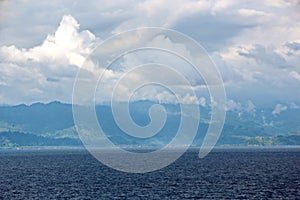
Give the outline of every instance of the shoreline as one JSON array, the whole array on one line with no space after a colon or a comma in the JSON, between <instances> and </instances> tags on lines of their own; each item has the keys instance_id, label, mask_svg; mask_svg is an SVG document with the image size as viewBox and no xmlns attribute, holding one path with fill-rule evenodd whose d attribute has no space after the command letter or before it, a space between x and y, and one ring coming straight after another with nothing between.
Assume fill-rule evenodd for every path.
<instances>
[{"instance_id":1,"label":"shoreline","mask_svg":"<svg viewBox=\"0 0 300 200\"><path fill-rule=\"evenodd\" d=\"M293 150L300 151L300 145L286 145L254 146L245 146L231 145L228 145L224 146L215 146L212 151L213 152L234 151L247 151L264 150L268 151L273 150ZM21 147L0 147L0 153L5 152L24 152L28 151L32 152L47 151L89 151L83 146L25 146ZM142 147L125 146L121 147L125 150L155 150L155 148L151 147ZM196 147L192 146L187 149L187 151L199 151L201 147ZM92 150L95 150L112 151L116 149L114 148L99 148L95 149ZM183 148L184 147L171 147L166 150L168 150L172 151L173 150L179 150Z\"/></svg>"}]
</instances>

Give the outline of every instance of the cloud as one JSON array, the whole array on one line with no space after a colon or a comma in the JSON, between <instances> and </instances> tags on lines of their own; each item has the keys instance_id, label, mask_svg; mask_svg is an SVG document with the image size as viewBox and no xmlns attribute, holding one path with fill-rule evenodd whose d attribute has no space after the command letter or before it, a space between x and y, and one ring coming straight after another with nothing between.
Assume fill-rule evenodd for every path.
<instances>
[{"instance_id":1,"label":"cloud","mask_svg":"<svg viewBox=\"0 0 300 200\"><path fill-rule=\"evenodd\" d=\"M0 45L7 44L12 44L16 42L23 47L28 47L32 46L43 39L49 32L55 30L57 21L63 16L67 14L74 16L77 19L87 28L97 35L103 37L109 37L112 33L116 33L130 29L146 26L161 26L167 28L172 28L177 21L182 18L198 12L205 12L221 3L205 1L182 0L154 1L140 1L136 0L128 1L123 0L116 2L102 0L92 0L87 3L82 1L64 0L66 1L56 0L47 3L36 0L28 1L20 1L17 6L14 2L5 4L1 10L0 26L2 27L0 34ZM222 8L219 6L218 11ZM13 24L9 23L13 20Z\"/></svg>"},{"instance_id":2,"label":"cloud","mask_svg":"<svg viewBox=\"0 0 300 200\"><path fill-rule=\"evenodd\" d=\"M65 1L55 0L47 3L35 0L29 2L23 1L17 6L12 3L1 12L4 20L0 23L3 27L0 33L0 45L16 43L23 47L27 47L32 46L40 41L50 32L55 30L57 21L64 15L69 14L73 16L81 22L85 28L87 28L97 35L103 38L111 36L112 33L117 33L133 28L149 26L162 27L175 29L186 33L206 45L206 47L215 49L220 46L231 37L235 36L245 29L249 27L248 20L240 19L237 12L239 7L248 6L243 2L239 4L232 0L216 1L172 0L164 1L123 1L113 2L94 0L89 1L89 3L78 1L67 0ZM13 24L8 22L13 20ZM251 26L256 23L251 22ZM222 29L221 33L218 29Z\"/></svg>"},{"instance_id":3,"label":"cloud","mask_svg":"<svg viewBox=\"0 0 300 200\"><path fill-rule=\"evenodd\" d=\"M300 106L299 106L295 103L293 101L290 105L290 108L293 109L299 109L300 107Z\"/></svg>"},{"instance_id":4,"label":"cloud","mask_svg":"<svg viewBox=\"0 0 300 200\"><path fill-rule=\"evenodd\" d=\"M230 47L227 51L221 52L219 64L218 65L221 69L222 74L226 74L227 82L231 82L231 84L227 86L227 91L232 95L231 98L236 98L246 100L245 97L253 99L255 104L264 102L264 104L268 102L273 104L274 103L285 101L300 100L300 96L298 92L299 88L299 82L297 78L297 74L299 69L300 58L297 52L290 53L290 49L286 47L286 42L276 47L260 45L256 44L242 45ZM224 65L225 66L230 69L222 73ZM235 73L228 73L231 71Z\"/></svg>"},{"instance_id":5,"label":"cloud","mask_svg":"<svg viewBox=\"0 0 300 200\"><path fill-rule=\"evenodd\" d=\"M300 43L298 42L288 42L284 45L286 46L294 51L299 51L300 49Z\"/></svg>"},{"instance_id":6,"label":"cloud","mask_svg":"<svg viewBox=\"0 0 300 200\"><path fill-rule=\"evenodd\" d=\"M289 67L289 66L285 59L279 54L274 51L274 48L270 47L266 47L262 45L257 44L252 47L254 48L249 49L248 52L244 52L240 51L239 54L239 55L244 56L248 58L254 58L258 65L259 64L263 64L268 65L272 67L279 67L284 68Z\"/></svg>"},{"instance_id":7,"label":"cloud","mask_svg":"<svg viewBox=\"0 0 300 200\"><path fill-rule=\"evenodd\" d=\"M278 115L283 111L287 110L288 108L288 107L281 104L277 104L272 112L273 115Z\"/></svg>"},{"instance_id":8,"label":"cloud","mask_svg":"<svg viewBox=\"0 0 300 200\"><path fill-rule=\"evenodd\" d=\"M270 101L275 102L300 101L299 86L299 73L300 53L299 49L300 21L300 16L299 12L300 4L298 0L286 1L282 0L242 1L227 0L221 1L196 1L192 0L158 1L104 1L92 0L88 2L68 0L64 1L56 0L49 2L34 0L30 1L0 1L0 85L1 89L0 102L25 102L60 99L69 100L75 75L85 56L89 54L95 43L101 38L105 39L118 32L138 27L155 26L175 29L188 35L204 46L217 64L225 81L226 91L235 102L246 102L250 98L256 106L258 101ZM107 74L106 87L107 91L111 90L110 84L118 78L120 69L116 68ZM194 86L203 85L203 81L196 79L191 71L185 70L186 75L193 81ZM145 62L147 54L138 57L137 63ZM132 57L128 57L128 62L135 62ZM154 53L150 59L157 59ZM133 37L128 43L137 39Z\"/></svg>"},{"instance_id":9,"label":"cloud","mask_svg":"<svg viewBox=\"0 0 300 200\"><path fill-rule=\"evenodd\" d=\"M92 50L93 45L96 43L97 39L92 33L87 30L79 32L79 23L70 15L66 15L62 19L57 29L54 34L49 34L42 44L31 48L18 48L14 45L10 46L0 46L0 68L1 92L0 101L6 103L28 103L38 101L47 101L58 100L70 102L73 84L78 68L81 66L85 58Z\"/></svg>"},{"instance_id":10,"label":"cloud","mask_svg":"<svg viewBox=\"0 0 300 200\"><path fill-rule=\"evenodd\" d=\"M227 102L226 106L226 110L229 111L235 111L240 113L240 114L244 112L247 113L251 114L255 114L256 112L256 107L252 101L250 100L246 100L248 101L243 103L239 102L238 102L232 99L229 99Z\"/></svg>"},{"instance_id":11,"label":"cloud","mask_svg":"<svg viewBox=\"0 0 300 200\"><path fill-rule=\"evenodd\" d=\"M242 106L241 103L237 102L235 102L235 101L231 99L227 101L226 110L227 111L240 111L242 110Z\"/></svg>"},{"instance_id":12,"label":"cloud","mask_svg":"<svg viewBox=\"0 0 300 200\"><path fill-rule=\"evenodd\" d=\"M300 81L300 74L295 71L293 71L289 73L291 77L297 80L298 81Z\"/></svg>"},{"instance_id":13,"label":"cloud","mask_svg":"<svg viewBox=\"0 0 300 200\"><path fill-rule=\"evenodd\" d=\"M194 14L181 19L176 22L172 28L180 31L185 34L189 35L206 48L209 52L218 51L223 48L232 44L231 39L235 37L241 33L245 29L249 28L249 26L253 26L252 24L242 23L237 22L236 14L230 16L230 15L223 13L219 11L217 15L215 16L208 12L198 12Z\"/></svg>"},{"instance_id":14,"label":"cloud","mask_svg":"<svg viewBox=\"0 0 300 200\"><path fill-rule=\"evenodd\" d=\"M1 46L0 53L1 57L4 62L12 62L26 64L26 62L33 62L48 63L54 66L61 65L75 65L80 67L84 61L86 56L92 51L92 47L96 40L96 37L90 32L86 30L86 31L79 32L79 25L77 21L70 15L65 15L62 19L59 26L54 34L49 34L42 44L29 49L19 49L13 45L11 46Z\"/></svg>"},{"instance_id":15,"label":"cloud","mask_svg":"<svg viewBox=\"0 0 300 200\"><path fill-rule=\"evenodd\" d=\"M286 1L284 0L266 0L264 1L265 5L273 7L283 8L286 7L295 6L300 3L298 2L300 1L296 0Z\"/></svg>"},{"instance_id":16,"label":"cloud","mask_svg":"<svg viewBox=\"0 0 300 200\"><path fill-rule=\"evenodd\" d=\"M200 97L198 100L197 97L192 95L188 93L189 94L186 94L182 99L181 97L181 102L179 103L188 104L198 104L202 106L203 107L207 106L206 105L206 99L204 97Z\"/></svg>"},{"instance_id":17,"label":"cloud","mask_svg":"<svg viewBox=\"0 0 300 200\"><path fill-rule=\"evenodd\" d=\"M117 29L123 28L122 29L126 28L126 29L134 27L139 26L146 23L150 26L156 24L164 27L169 28L179 19L197 12L205 11L210 6L210 2L200 1L190 1L178 0L170 1L171 0L163 2L164 1L143 1L138 3L133 9L139 14L143 14L146 18L141 17L139 18L135 18L122 24ZM176 12L173 11L176 10Z\"/></svg>"},{"instance_id":18,"label":"cloud","mask_svg":"<svg viewBox=\"0 0 300 200\"><path fill-rule=\"evenodd\" d=\"M262 11L251 9L239 9L238 12L240 15L245 16L266 16L269 14Z\"/></svg>"},{"instance_id":19,"label":"cloud","mask_svg":"<svg viewBox=\"0 0 300 200\"><path fill-rule=\"evenodd\" d=\"M84 58L88 55L99 40L94 34L87 30L80 31L80 25L71 15L65 15L62 19L57 29L53 34L49 34L41 44L30 48L19 48L15 46L1 46L0 49L1 66L4 66L0 69L1 81L3 90L2 101L6 103L11 103L15 104L19 102L29 103L33 101L47 101L58 100L70 103L74 81L77 72L82 65ZM111 69L106 70L102 80L104 84L97 96L96 100L99 102L109 101L111 92L118 81L130 67L155 61L172 67L177 70L177 74L185 76L192 86L184 88L178 79L170 74L166 77L166 73L149 68L141 73L131 73L129 77L128 81L122 83L120 87L123 93L129 91L138 80L151 81L154 77L164 81L165 84L171 85L181 91L178 101L185 104L198 104L205 106L206 102L204 97L199 98L190 94L188 91L203 82L200 75L195 72L190 64L175 56L164 52L156 52L142 51L141 53L133 54L127 54L119 63L115 63ZM135 98L141 100L146 99L172 103L176 102L173 95L157 89L153 89L145 92L141 92ZM185 47L174 43L169 38L165 37L157 36L149 44L159 44L164 47L178 50L183 55L188 58L190 56ZM123 47L123 43L118 43L116 47L112 46L105 50L113 52L118 47ZM86 69L93 73L95 72L93 68ZM139 42L135 36L131 40ZM122 101L121 96L118 100ZM122 41L128 42L127 39Z\"/></svg>"},{"instance_id":20,"label":"cloud","mask_svg":"<svg viewBox=\"0 0 300 200\"><path fill-rule=\"evenodd\" d=\"M175 95L170 91L165 89L165 88L154 86L156 85L147 85L135 91L131 98L131 101L133 101L148 100L161 103L176 104L180 103L181 104L195 104L204 107L206 106L206 101L205 97L198 97L193 95L189 93L185 93L183 92ZM117 99L122 100L122 97Z\"/></svg>"}]
</instances>

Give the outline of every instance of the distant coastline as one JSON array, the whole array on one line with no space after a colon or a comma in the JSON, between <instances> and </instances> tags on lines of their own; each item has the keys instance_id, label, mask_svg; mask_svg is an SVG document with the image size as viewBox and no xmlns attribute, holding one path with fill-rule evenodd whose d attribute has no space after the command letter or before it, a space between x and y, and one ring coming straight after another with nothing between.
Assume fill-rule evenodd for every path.
<instances>
[{"instance_id":1,"label":"distant coastline","mask_svg":"<svg viewBox=\"0 0 300 200\"><path fill-rule=\"evenodd\" d=\"M251 145L247 146L237 145L222 145L218 146L214 146L213 151L233 151L238 150L236 151L247 150L245 151L252 150L282 150L287 149L300 151L300 145L271 145L265 146ZM0 152L15 151L57 151L85 151L86 149L85 147L81 146L21 146L19 147L0 147ZM122 148L127 149L140 150L147 149L152 149L149 147L137 147L130 146ZM192 146L194 147L189 147L188 151L199 151L200 147L196 147ZM172 150L180 149L182 147L172 147L174 148L169 148ZM106 148L98 149L100 150L104 150L106 151L111 149Z\"/></svg>"}]
</instances>

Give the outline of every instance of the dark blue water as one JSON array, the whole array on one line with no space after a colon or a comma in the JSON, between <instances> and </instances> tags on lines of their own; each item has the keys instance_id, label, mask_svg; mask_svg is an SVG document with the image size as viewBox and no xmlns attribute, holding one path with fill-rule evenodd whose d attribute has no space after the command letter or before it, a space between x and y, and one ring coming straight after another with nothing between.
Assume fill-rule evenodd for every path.
<instances>
[{"instance_id":1,"label":"dark blue water","mask_svg":"<svg viewBox=\"0 0 300 200\"><path fill-rule=\"evenodd\" d=\"M155 172L144 174L130 174L116 171L105 166L100 163L85 151L74 150L48 151L27 151L21 152L5 151L0 153L0 199L127 199L212 199L270 199L300 199L300 151L296 149L284 149L226 150L222 149L211 153L205 159L198 159L196 151L190 151L170 166Z\"/></svg>"}]
</instances>

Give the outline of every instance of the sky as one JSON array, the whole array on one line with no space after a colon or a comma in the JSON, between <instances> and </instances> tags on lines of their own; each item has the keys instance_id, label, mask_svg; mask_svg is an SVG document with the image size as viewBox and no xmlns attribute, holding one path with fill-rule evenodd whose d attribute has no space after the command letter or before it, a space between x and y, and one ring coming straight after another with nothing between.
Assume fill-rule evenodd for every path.
<instances>
[{"instance_id":1,"label":"sky","mask_svg":"<svg viewBox=\"0 0 300 200\"><path fill-rule=\"evenodd\" d=\"M142 1L133 0L123 1L108 1L94 0L88 1L64 0L43 1L33 0L1 0L0 5L0 104L30 104L36 102L48 102L56 100L70 103L72 99L73 84L77 73L84 63L85 57L89 55L98 43L118 33L128 30L141 27L161 27L175 30L183 33L192 38L204 47L220 72L226 89L228 104L226 109L246 109L251 110L260 105L269 105L274 107L273 114L277 114L291 108L299 108L300 102L300 0L286 0L238 1L233 0L213 1L204 0ZM150 89L139 92L137 99L146 99L157 98L162 101L172 101L168 92ZM198 100L187 95L182 97L185 103L198 103L204 106L209 105L209 98L200 92L202 84L195 81L194 85L198 90ZM109 72L106 83L107 91L111 90L111 80L115 81L121 71L117 66ZM123 60L139 63L133 56L128 56ZM154 77L158 74L154 72L147 74L148 78ZM105 90L99 97L105 99ZM142 59L146 55L139 55Z\"/></svg>"}]
</instances>

